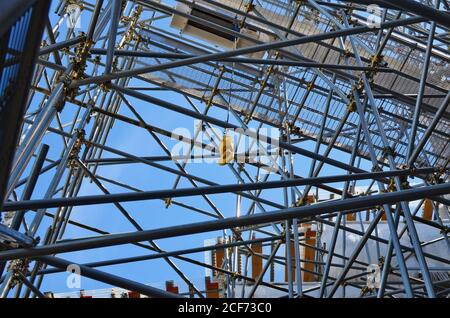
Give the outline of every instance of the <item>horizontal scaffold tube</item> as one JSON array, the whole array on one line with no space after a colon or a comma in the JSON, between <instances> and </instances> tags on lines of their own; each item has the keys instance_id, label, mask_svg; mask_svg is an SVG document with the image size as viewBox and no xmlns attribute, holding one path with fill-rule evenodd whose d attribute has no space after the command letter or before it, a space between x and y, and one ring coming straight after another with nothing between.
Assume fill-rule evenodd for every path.
<instances>
[{"instance_id":1,"label":"horizontal scaffold tube","mask_svg":"<svg viewBox=\"0 0 450 318\"><path fill-rule=\"evenodd\" d=\"M444 183L435 185L393 192L385 193L377 195L351 198L345 200L329 201L311 205L289 208L266 213L227 218L218 220L187 224L157 229L108 235L65 241L47 245L30 248L26 248L14 249L0 252L0 261L4 261L21 258L31 258L46 255L90 249L146 241L220 230L230 228L241 227L259 224L266 224L295 218L300 219L309 218L318 215L351 209L365 209L385 204L392 204L397 202L418 200L427 197L437 196L450 193L450 183Z\"/></svg>"},{"instance_id":2,"label":"horizontal scaffold tube","mask_svg":"<svg viewBox=\"0 0 450 318\"><path fill-rule=\"evenodd\" d=\"M351 174L310 178L294 179L275 181L250 183L242 184L234 184L182 189L174 189L150 191L122 193L61 198L6 202L3 207L3 211L28 210L59 207L66 206L76 206L111 203L148 200L211 194L269 189L297 186L303 186L307 185L312 186L324 183L330 183L369 179L381 179L386 177L427 175L438 171L438 168L422 168L418 169L399 170L389 171Z\"/></svg>"},{"instance_id":3,"label":"horizontal scaffold tube","mask_svg":"<svg viewBox=\"0 0 450 318\"><path fill-rule=\"evenodd\" d=\"M306 61L299 61L283 59L280 60L270 59L244 58L238 57L230 58L221 59L222 62L229 62L247 64L281 65L287 66L306 67L313 67L325 69L338 69L362 71L371 71L370 67L350 65L331 64ZM144 52L129 50L116 50L113 55L120 56L135 57L154 58L177 59L183 59L196 57L198 55L178 53L152 52ZM103 55L107 54L106 49L100 49L96 48L91 50L91 54L96 54ZM385 67L381 67L376 70L379 72L396 72L396 70Z\"/></svg>"},{"instance_id":4,"label":"horizontal scaffold tube","mask_svg":"<svg viewBox=\"0 0 450 318\"><path fill-rule=\"evenodd\" d=\"M282 236L273 236L269 237L243 241L238 241L230 243L220 244L213 245L187 249L168 252L155 253L155 254L135 256L117 259L114 259L89 263L83 264L85 266L93 268L98 267L117 265L141 261L163 258L163 257L174 256L203 252L207 251L211 251L222 248L236 247L256 243L272 242L283 238ZM63 272L67 269L51 268L50 269L46 269L39 272L41 274L50 274L54 273Z\"/></svg>"},{"instance_id":5,"label":"horizontal scaffold tube","mask_svg":"<svg viewBox=\"0 0 450 318\"><path fill-rule=\"evenodd\" d=\"M100 76L92 77L74 81L70 84L70 88L81 87L79 86L95 83L101 83L124 77L135 76L140 74L154 72L177 67L199 63L212 60L219 60L231 57L269 50L274 50L286 47L320 41L339 37L371 32L382 29L386 29L411 24L423 22L424 18L413 17L409 18L381 23L379 28L372 28L368 26L360 26L348 29L328 32L319 34L310 35L288 40L266 43L248 47L241 48L234 50L222 52L207 54L202 55L157 65L137 70L128 70Z\"/></svg>"}]
</instances>

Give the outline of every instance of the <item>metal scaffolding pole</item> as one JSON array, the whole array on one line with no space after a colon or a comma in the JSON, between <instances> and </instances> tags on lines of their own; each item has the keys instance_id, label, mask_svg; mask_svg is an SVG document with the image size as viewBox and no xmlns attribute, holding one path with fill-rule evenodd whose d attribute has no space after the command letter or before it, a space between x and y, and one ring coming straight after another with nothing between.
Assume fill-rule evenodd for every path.
<instances>
[{"instance_id":1,"label":"metal scaffolding pole","mask_svg":"<svg viewBox=\"0 0 450 318\"><path fill-rule=\"evenodd\" d=\"M395 203L404 200L415 200L430 196L446 194L450 189L450 184L445 183L436 185L371 196L347 199L342 201L318 203L318 204L296 208L290 208L273 212L246 216L242 216L238 218L229 218L201 223L197 223L169 228L128 233L124 234L114 234L106 236L93 238L81 239L74 242L61 242L57 244L40 246L32 248L11 250L0 252L0 260L8 260L16 258L31 257L91 248L98 247L144 241L145 240L166 238L178 235L185 235L208 231L220 230L233 227L267 223L279 221L286 219L299 218L305 218L326 213L330 213L351 208L354 209L364 209L383 204Z\"/></svg>"},{"instance_id":2,"label":"metal scaffolding pole","mask_svg":"<svg viewBox=\"0 0 450 318\"><path fill-rule=\"evenodd\" d=\"M211 186L194 188L151 191L119 193L88 196L81 196L74 198L61 198L37 200L26 200L18 202L8 202L4 204L3 211L10 211L22 209L39 209L66 206L75 206L110 203L145 200L180 197L196 195L214 194L255 190L269 189L304 185L311 186L327 183L343 182L368 179L382 180L387 177L404 176L429 175L440 170L437 168L419 168L412 170L398 170L382 172L364 173L351 174L336 176L306 178L300 179L290 179L278 181L271 181L263 183L253 183Z\"/></svg>"},{"instance_id":3,"label":"metal scaffolding pole","mask_svg":"<svg viewBox=\"0 0 450 318\"><path fill-rule=\"evenodd\" d=\"M423 100L423 96L425 92L425 87L427 79L429 69L432 47L433 49L434 36L436 28L436 23L433 21L430 26L430 31L427 43L427 47L426 54L424 60L424 64L422 70L418 94L414 111L412 124L411 129L409 146L408 151L408 157L410 158L413 152L415 147L416 141L417 128L421 111L421 105ZM435 1L438 3L440 1Z\"/></svg>"},{"instance_id":4,"label":"metal scaffolding pole","mask_svg":"<svg viewBox=\"0 0 450 318\"><path fill-rule=\"evenodd\" d=\"M70 87L73 88L93 83L100 83L123 77L133 76L144 73L148 73L203 62L216 59L216 60L241 55L264 51L277 49L290 46L309 43L344 36L353 35L373 31L370 27L365 26L361 26L350 29L330 32L328 33L302 37L297 39L288 40L265 44L256 45L252 47L239 49L232 51L208 54L196 57L189 58L160 65L136 70L118 72L114 74L94 77L88 79L75 81L70 84ZM401 20L387 22L381 24L379 28L386 29L421 22L425 20L422 18L409 18Z\"/></svg>"}]
</instances>

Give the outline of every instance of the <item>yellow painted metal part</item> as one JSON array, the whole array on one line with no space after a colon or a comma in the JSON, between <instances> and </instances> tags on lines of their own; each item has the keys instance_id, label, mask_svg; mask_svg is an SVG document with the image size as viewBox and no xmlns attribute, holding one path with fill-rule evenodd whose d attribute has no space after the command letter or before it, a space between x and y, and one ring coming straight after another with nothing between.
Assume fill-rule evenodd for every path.
<instances>
[{"instance_id":1,"label":"yellow painted metal part","mask_svg":"<svg viewBox=\"0 0 450 318\"><path fill-rule=\"evenodd\" d=\"M223 138L220 143L219 148L219 165L223 166L232 161L234 157L234 144L232 136L230 136L224 135Z\"/></svg>"},{"instance_id":2,"label":"yellow painted metal part","mask_svg":"<svg viewBox=\"0 0 450 318\"><path fill-rule=\"evenodd\" d=\"M433 209L433 205L431 200L429 199L425 199L423 206L423 212L422 217L427 220L431 220L432 219Z\"/></svg>"}]
</instances>

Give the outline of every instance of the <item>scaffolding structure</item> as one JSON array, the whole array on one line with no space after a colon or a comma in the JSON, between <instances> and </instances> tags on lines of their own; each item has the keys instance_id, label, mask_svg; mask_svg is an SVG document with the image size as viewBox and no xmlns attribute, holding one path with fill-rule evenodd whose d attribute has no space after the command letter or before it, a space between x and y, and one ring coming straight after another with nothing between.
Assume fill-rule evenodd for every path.
<instances>
[{"instance_id":1,"label":"scaffolding structure","mask_svg":"<svg viewBox=\"0 0 450 318\"><path fill-rule=\"evenodd\" d=\"M450 297L450 67L450 17L448 0L333 1L305 0L17 0L4 2L0 18L0 216L0 297L48 297L45 280L76 265L80 275L114 287L122 295L144 295L150 297L364 297ZM152 286L143 267L138 279L129 279L126 268L145 263L150 272L163 265L177 282L166 282L166 288ZM72 261L86 255L122 247L120 255L83 263ZM60 276L61 291L67 292L65 276ZM213 244L204 244L205 237L215 238ZM114 294L104 289L101 297ZM123 254L128 245L132 253Z\"/></svg>"}]
</instances>

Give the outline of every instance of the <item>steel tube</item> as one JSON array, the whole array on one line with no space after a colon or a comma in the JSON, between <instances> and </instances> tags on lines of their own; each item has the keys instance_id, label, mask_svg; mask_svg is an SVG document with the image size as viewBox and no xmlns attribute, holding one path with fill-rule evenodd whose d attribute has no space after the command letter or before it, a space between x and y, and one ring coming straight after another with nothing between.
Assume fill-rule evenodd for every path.
<instances>
[{"instance_id":1,"label":"steel tube","mask_svg":"<svg viewBox=\"0 0 450 318\"><path fill-rule=\"evenodd\" d=\"M92 267L96 267L109 266L129 263L162 258L165 257L182 255L202 252L214 250L220 248L238 247L244 245L248 245L254 243L260 243L269 242L283 238L280 236L274 236L270 237L250 240L234 242L202 247L179 250L167 252L160 252L155 254L138 256L129 257L109 260L103 261L94 262L83 264L85 266ZM37 274L46 274L57 273L65 270L55 268L49 269L44 269Z\"/></svg>"},{"instance_id":2,"label":"steel tube","mask_svg":"<svg viewBox=\"0 0 450 318\"><path fill-rule=\"evenodd\" d=\"M345 65L311 62L305 62L283 59L278 60L270 59L247 58L236 57L232 58L219 59L224 62L248 64L277 65L301 67L331 69L339 69L361 71L370 71L369 67L349 65ZM153 52L146 52L126 50L115 50L113 55L120 56L138 57L149 58L180 59L199 57L191 54L175 53ZM93 48L90 53L95 54L104 55L108 52L104 49ZM380 72L395 72L397 70L384 67L377 70Z\"/></svg>"},{"instance_id":3,"label":"steel tube","mask_svg":"<svg viewBox=\"0 0 450 318\"><path fill-rule=\"evenodd\" d=\"M149 67L145 69L140 69L138 73L146 73L158 71L208 61L213 59L218 60L225 58L253 53L262 51L278 49L280 48L319 41L343 36L354 35L368 32L372 32L376 29L365 26L360 26L353 28L314 35L288 40L262 44L224 52L207 54L200 56L176 61ZM92 83L100 83L113 80L117 78L137 75L135 70L131 70L129 71L123 71L108 75L93 77L72 82L69 87L73 88ZM382 23L378 29L382 29L423 22L425 18L410 18Z\"/></svg>"},{"instance_id":4,"label":"steel tube","mask_svg":"<svg viewBox=\"0 0 450 318\"><path fill-rule=\"evenodd\" d=\"M23 209L36 209L67 206L77 206L95 204L159 199L197 195L215 194L222 193L266 189L270 189L306 185L310 186L325 183L331 183L349 181L353 180L376 179L384 177L401 176L412 176L418 174L429 174L435 172L437 168L424 168L415 170L406 170L353 174L334 176L273 181L262 183L251 183L213 186L193 188L177 189L124 193L97 195L48 199L22 201L18 202L4 202L3 211L7 211Z\"/></svg>"},{"instance_id":5,"label":"steel tube","mask_svg":"<svg viewBox=\"0 0 450 318\"><path fill-rule=\"evenodd\" d=\"M432 22L430 26L430 31L427 43L427 48L426 53L424 59L424 64L422 68L422 72L420 81L418 94L414 111L412 124L410 132L410 136L408 148L408 158L412 155L415 147L416 141L416 137L418 126L419 119L421 112L421 107L425 90L428 74L429 67L431 60L432 51L434 38L434 34L436 29L436 23ZM439 1L436 2L439 3Z\"/></svg>"},{"instance_id":6,"label":"steel tube","mask_svg":"<svg viewBox=\"0 0 450 318\"><path fill-rule=\"evenodd\" d=\"M263 213L245 216L228 218L217 220L143 231L118 234L114 234L52 244L25 249L17 249L0 252L0 260L7 260L19 258L30 257L94 248L138 242L142 241L159 239L225 229L258 224L262 224L296 218L302 219L322 214L351 209L365 209L383 204L389 204L402 201L415 200L435 195L439 195L449 193L450 189L450 183L446 183L436 185L370 196L361 197L338 201L327 202L295 208L290 208L267 213Z\"/></svg>"},{"instance_id":7,"label":"steel tube","mask_svg":"<svg viewBox=\"0 0 450 318\"><path fill-rule=\"evenodd\" d=\"M112 11L111 15L110 26L107 50L106 54L107 56L106 62L105 69L104 73L107 74L111 73L114 55L114 51L118 26L121 10L122 0L112 0Z\"/></svg>"}]
</instances>

